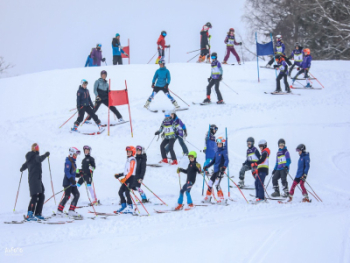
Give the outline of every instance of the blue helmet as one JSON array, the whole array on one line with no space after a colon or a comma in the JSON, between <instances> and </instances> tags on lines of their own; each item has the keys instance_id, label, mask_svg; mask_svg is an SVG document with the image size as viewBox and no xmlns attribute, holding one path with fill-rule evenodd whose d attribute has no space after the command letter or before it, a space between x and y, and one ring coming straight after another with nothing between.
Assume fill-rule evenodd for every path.
<instances>
[{"instance_id":1,"label":"blue helmet","mask_svg":"<svg viewBox=\"0 0 350 263\"><path fill-rule=\"evenodd\" d=\"M226 140L222 137L220 137L216 139L216 143L219 144L217 143L222 143L224 147Z\"/></svg>"},{"instance_id":2,"label":"blue helmet","mask_svg":"<svg viewBox=\"0 0 350 263\"><path fill-rule=\"evenodd\" d=\"M81 85L86 84L88 84L88 81L84 79L81 80Z\"/></svg>"}]
</instances>

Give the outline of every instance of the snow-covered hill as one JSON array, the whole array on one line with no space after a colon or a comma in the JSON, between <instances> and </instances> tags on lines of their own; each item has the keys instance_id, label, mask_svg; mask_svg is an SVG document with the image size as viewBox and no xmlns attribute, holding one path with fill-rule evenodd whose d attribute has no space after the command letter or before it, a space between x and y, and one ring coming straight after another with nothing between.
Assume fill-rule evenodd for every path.
<instances>
[{"instance_id":1,"label":"snow-covered hill","mask_svg":"<svg viewBox=\"0 0 350 263\"><path fill-rule=\"evenodd\" d=\"M324 90L298 90L299 96L271 96L263 92L275 90L275 73L271 70L261 70L261 82L257 83L256 64L250 63L240 66L224 66L224 82L240 94L235 94L222 83L221 89L226 105L195 106L192 102L203 101L211 66L204 64L168 64L173 79L169 88L191 105L189 110L177 113L188 128L188 141L202 150L208 124L215 123L219 128L218 134L223 135L226 126L230 140L230 173L238 182L238 172L245 157L247 137L252 136L257 140L266 139L271 150L270 166L274 165L278 139L284 138L292 157L291 174L295 175L298 157L294 149L300 143L305 143L310 154L311 164L308 181L324 202L314 201L310 204L298 203L303 198L297 189L293 204L281 205L273 201L258 206L248 205L236 189L231 187L231 195L235 201L226 207L198 207L193 211L164 214L155 214L152 205L146 207L152 216L146 217L119 216L98 220L86 220L64 225L48 225L36 224L10 225L0 224L1 262L62 262L67 257L73 262L139 261L146 262L311 262L350 262L350 256L350 199L348 165L350 154L350 116L349 62L337 61L314 61L311 72L326 86ZM112 176L123 169L126 155L125 148L128 144L148 146L163 119L162 113L152 113L142 108L151 91L151 82L157 65L126 65L115 67L91 68L49 71L0 80L1 100L1 144L0 158L3 162L1 166L1 204L0 221L20 220L27 209L29 194L27 182L27 172L24 172L16 212L12 213L20 175L19 170L32 143L38 142L42 152L51 151L50 160L55 191L62 189L64 161L71 145L81 149L86 143L92 147L92 156L98 161L94 177L97 195L104 205L97 208L100 212L111 212L117 209L119 182ZM129 124L113 127L109 138L106 133L99 136L88 136L68 133L76 117L62 128L57 128L73 114L69 110L75 107L76 91L82 78L89 80L88 87L92 95L93 84L102 69L107 70L113 89L124 89L124 81L127 80L130 96L134 133L131 139ZM179 186L175 167L147 168L145 183L169 205L174 206L178 198ZM147 152L149 164L161 160L159 148L160 141L154 141ZM151 105L155 109L171 109L172 105L163 93L159 93ZM43 179L47 197L52 195L47 160L43 164ZM195 204L201 201L202 181L199 175L191 193ZM181 147L176 142L175 151L179 158L181 167L187 167L187 157L182 158ZM52 199L44 207L44 215L49 215L57 209ZM98 115L104 123L107 119L107 107L101 106ZM85 188L81 188L81 198L78 204L88 204ZM189 144L189 150L197 150L199 162L204 163L204 155ZM11 247L24 249L21 253L5 253ZM128 115L127 106L118 107L125 119ZM147 189L146 194L153 202L158 201ZM253 184L253 178L247 173L246 184ZM81 130L96 130L95 125L88 125ZM227 197L227 179L221 184ZM245 190L244 194L250 199L252 191ZM78 211L87 216L87 207ZM273 192L271 183L267 192ZM180 105L186 105L176 98ZM289 188L293 181L289 178ZM182 184L185 177L182 173Z\"/></svg>"}]
</instances>

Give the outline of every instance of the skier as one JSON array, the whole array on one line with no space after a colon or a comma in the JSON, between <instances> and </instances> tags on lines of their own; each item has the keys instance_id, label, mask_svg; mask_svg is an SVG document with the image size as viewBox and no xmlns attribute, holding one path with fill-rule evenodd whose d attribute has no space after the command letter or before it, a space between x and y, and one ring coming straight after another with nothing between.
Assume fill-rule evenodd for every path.
<instances>
[{"instance_id":1,"label":"skier","mask_svg":"<svg viewBox=\"0 0 350 263\"><path fill-rule=\"evenodd\" d=\"M171 79L170 73L168 69L165 66L165 61L161 59L160 61L159 59L159 64L160 68L156 71L152 81L152 85L153 91L151 95L146 102L147 103L143 106L148 109L149 106L154 97L159 91L163 91L164 94L169 98L172 103L176 108L180 108L175 99L170 95L168 87L170 83Z\"/></svg>"},{"instance_id":2,"label":"skier","mask_svg":"<svg viewBox=\"0 0 350 263\"><path fill-rule=\"evenodd\" d=\"M285 46L283 42L282 37L281 35L277 35L276 38L275 51L275 55L279 55L284 57L289 66L291 65L291 63L287 57L286 59L285 50ZM271 67L272 64L274 60L273 56L266 66L267 67Z\"/></svg>"},{"instance_id":3,"label":"skier","mask_svg":"<svg viewBox=\"0 0 350 263\"><path fill-rule=\"evenodd\" d=\"M130 194L130 190L129 190L133 185L137 166L135 157L136 151L135 147L131 146L127 146L126 149L127 155L127 159L124 170L124 173L115 174L115 178L119 178L120 177L125 176L124 178L119 181L121 181L121 185L120 189L118 193L121 200L121 208L118 210L113 213L133 214L133 207L132 200ZM126 195L127 200L125 199L124 194Z\"/></svg>"},{"instance_id":4,"label":"skier","mask_svg":"<svg viewBox=\"0 0 350 263\"><path fill-rule=\"evenodd\" d=\"M192 151L188 153L189 163L187 169L179 168L177 168L177 173L179 174L180 172L188 174L187 175L186 183L185 183L180 191L180 195L178 199L178 204L175 210L182 210L184 205L183 204L183 200L184 194L186 191L187 203L190 208L194 207L190 193L191 190L196 180L196 177L197 173L202 174L201 165L196 161L197 155L196 151Z\"/></svg>"},{"instance_id":5,"label":"skier","mask_svg":"<svg viewBox=\"0 0 350 263\"><path fill-rule=\"evenodd\" d=\"M287 202L291 202L293 198L295 188L300 182L300 186L302 190L302 194L304 197L302 201L303 202L311 202L308 196L308 195L307 191L305 187L305 183L308 173L310 166L310 159L309 154L306 150L306 146L303 144L301 144L297 146L296 151L299 153L300 157L298 163L298 167L295 179L294 180L292 186L290 190L289 199Z\"/></svg>"},{"instance_id":6,"label":"skier","mask_svg":"<svg viewBox=\"0 0 350 263\"><path fill-rule=\"evenodd\" d=\"M304 57L302 62L301 63L300 67L298 67L299 72L296 74L292 80L293 81L292 84L293 85L296 79L300 74L304 73L304 78L306 79L307 85L304 87L308 88L312 88L312 86L310 83L310 81L308 73L310 69L311 65L312 58L310 54L310 49L306 48L303 51Z\"/></svg>"},{"instance_id":7,"label":"skier","mask_svg":"<svg viewBox=\"0 0 350 263\"><path fill-rule=\"evenodd\" d=\"M164 60L165 54L165 48L170 48L170 45L165 45L165 37L167 36L167 32L166 31L162 31L160 36L159 37L157 41L158 54L158 58L156 60L155 64L158 64L160 60Z\"/></svg>"},{"instance_id":8,"label":"skier","mask_svg":"<svg viewBox=\"0 0 350 263\"><path fill-rule=\"evenodd\" d=\"M201 50L199 58L197 62L199 63L204 62L206 57L207 57L207 59L206 63L210 63L210 47L209 42L211 38L211 35L209 35L209 29L213 28L210 22L207 22L203 27L200 33L201 36L200 41L200 50Z\"/></svg>"},{"instance_id":9,"label":"skier","mask_svg":"<svg viewBox=\"0 0 350 263\"><path fill-rule=\"evenodd\" d=\"M208 83L207 90L207 98L202 102L209 105L211 102L210 93L211 95L211 89L215 84L215 90L217 94L217 98L218 98L217 104L224 104L224 102L221 93L219 89L220 81L222 80L223 70L220 62L218 61L216 51L211 54L212 61L211 66L211 75L208 79L209 85Z\"/></svg>"},{"instance_id":10,"label":"skier","mask_svg":"<svg viewBox=\"0 0 350 263\"><path fill-rule=\"evenodd\" d=\"M289 168L291 163L290 155L285 144L285 140L283 139L279 139L278 143L279 149L276 156L276 163L274 169L272 173L273 177L272 176L272 181L275 192L270 196L274 197L278 197L280 196L280 192L278 183L278 179L281 179L283 187L284 194L281 196L285 197L289 197L287 176L289 172Z\"/></svg>"},{"instance_id":11,"label":"skier","mask_svg":"<svg viewBox=\"0 0 350 263\"><path fill-rule=\"evenodd\" d=\"M77 101L78 117L72 129L71 128L71 132L78 132L78 127L83 120L86 111L90 116L91 116L97 125L101 133L105 129L101 126L101 122L98 118L98 117L94 112L94 110L89 91L87 88L88 82L84 79L83 79L79 88L77 92Z\"/></svg>"},{"instance_id":12,"label":"skier","mask_svg":"<svg viewBox=\"0 0 350 263\"><path fill-rule=\"evenodd\" d=\"M146 171L147 157L144 147L138 145L137 147L136 145L136 173L132 188L133 190L137 190L139 193L142 199L142 203L149 203L149 201L146 196L144 192L141 188L141 183L143 182Z\"/></svg>"},{"instance_id":13,"label":"skier","mask_svg":"<svg viewBox=\"0 0 350 263\"><path fill-rule=\"evenodd\" d=\"M91 57L93 60L93 66L101 66L101 61L104 62L105 62L105 58L102 58L102 53L101 49L102 45L101 44L97 44L95 49L94 47L91 53Z\"/></svg>"},{"instance_id":14,"label":"skier","mask_svg":"<svg viewBox=\"0 0 350 263\"><path fill-rule=\"evenodd\" d=\"M72 193L74 197L72 201L69 209L68 216L75 218L82 218L82 216L75 211L80 195L79 191L77 187L75 177L76 179L76 159L79 154L80 156L80 151L75 147L71 147L69 150L69 155L65 161L64 173L63 186L65 190L64 196L59 205L56 214L56 216L60 217L64 217L63 209L69 199Z\"/></svg>"},{"instance_id":15,"label":"skier","mask_svg":"<svg viewBox=\"0 0 350 263\"><path fill-rule=\"evenodd\" d=\"M240 187L244 187L245 172L251 170L251 165L259 160L261 156L259 151L258 150L254 145L255 141L253 137L249 137L247 140L247 147L248 147L246 156L247 156L246 160L242 165L242 167L239 173L239 179L240 179L239 183Z\"/></svg>"},{"instance_id":16,"label":"skier","mask_svg":"<svg viewBox=\"0 0 350 263\"><path fill-rule=\"evenodd\" d=\"M85 66L86 67L92 67L93 65L93 60L91 56L93 50L93 48L87 58L87 60Z\"/></svg>"},{"instance_id":17,"label":"skier","mask_svg":"<svg viewBox=\"0 0 350 263\"><path fill-rule=\"evenodd\" d=\"M224 42L226 45L226 54L222 63L223 64L227 64L230 54L231 51L234 56L235 56L237 61L240 66L241 64L240 58L236 51L234 47L234 45L242 45L242 42L237 43L235 39L235 35L234 30L233 28L230 28L224 41Z\"/></svg>"},{"instance_id":18,"label":"skier","mask_svg":"<svg viewBox=\"0 0 350 263\"><path fill-rule=\"evenodd\" d=\"M168 161L166 153L165 146L168 145L171 156L172 161L171 165L176 165L178 164L177 160L176 155L173 148L176 138L177 130L176 126L176 122L171 117L171 112L166 110L165 114L165 118L162 123L158 131L155 132L155 136L161 134L163 130L164 132L164 139L161 144L160 147L162 157L162 161L159 162L162 163L168 163Z\"/></svg>"},{"instance_id":19,"label":"skier","mask_svg":"<svg viewBox=\"0 0 350 263\"><path fill-rule=\"evenodd\" d=\"M251 164L253 171L253 176L255 172L255 178L256 199L256 203L260 203L265 201L264 188L264 183L265 179L268 174L269 170L269 159L270 151L268 147L267 149L267 144L266 140L262 139L263 140L260 140L258 144L261 152L261 156L257 162Z\"/></svg>"},{"instance_id":20,"label":"skier","mask_svg":"<svg viewBox=\"0 0 350 263\"><path fill-rule=\"evenodd\" d=\"M35 142L31 147L31 151L27 153L25 157L26 161L20 169L21 174L28 168L28 180L31 199L29 204L28 209L26 220L29 221L36 221L39 219L43 220L45 219L42 215L42 210L45 198L45 193L44 195L45 190L44 186L42 182L42 167L41 163L51 154L47 152L43 155L39 156L39 145Z\"/></svg>"},{"instance_id":21,"label":"skier","mask_svg":"<svg viewBox=\"0 0 350 263\"><path fill-rule=\"evenodd\" d=\"M122 65L123 63L121 54L123 54L128 57L129 56L123 49L123 48L120 43L120 35L118 32L115 37L112 41L113 57L113 65L118 65L116 64Z\"/></svg>"},{"instance_id":22,"label":"skier","mask_svg":"<svg viewBox=\"0 0 350 263\"><path fill-rule=\"evenodd\" d=\"M187 130L185 125L178 117L174 109L171 113L171 118L174 120L177 131L175 141L178 140L182 148L183 152L184 155L188 155L188 149L184 141L184 138L187 137ZM169 152L169 146L168 144L165 148L166 154L170 153ZM162 133L162 138L164 135L164 133Z\"/></svg>"},{"instance_id":23,"label":"skier","mask_svg":"<svg viewBox=\"0 0 350 263\"><path fill-rule=\"evenodd\" d=\"M219 204L225 204L225 201L223 193L220 186L221 179L223 178L227 166L228 166L229 162L227 150L225 146L225 140L221 137L219 137L216 141L218 149L213 160L207 165L203 167L203 170L207 173L208 173L207 169L213 165L214 165L214 172L211 177L208 183L208 188L205 199L202 201L205 203L210 203L211 201L212 188L214 184L215 185L217 189L217 193L219 200L216 202Z\"/></svg>"},{"instance_id":24,"label":"skier","mask_svg":"<svg viewBox=\"0 0 350 263\"><path fill-rule=\"evenodd\" d=\"M289 72L289 76L291 76L291 73L293 69L295 66L300 67L303 60L303 49L301 45L297 42L295 44L295 48L291 53L291 54L288 59L292 59L293 57L294 62L292 66L290 67Z\"/></svg>"},{"instance_id":25,"label":"skier","mask_svg":"<svg viewBox=\"0 0 350 263\"><path fill-rule=\"evenodd\" d=\"M94 93L96 98L95 102L94 111L95 115L102 103L108 107L109 103L109 94L108 96L109 90L109 84L107 80L106 81L107 73L104 69L101 72L101 78L95 81L94 86ZM124 122L122 116L115 106L109 106L110 110L117 116L118 122ZM91 122L91 114L87 119L85 123L88 124L92 123Z\"/></svg>"},{"instance_id":26,"label":"skier","mask_svg":"<svg viewBox=\"0 0 350 263\"><path fill-rule=\"evenodd\" d=\"M91 205L97 205L98 203L97 198L95 194L95 192L92 186L91 186L93 179L93 173L96 168L95 160L91 155L92 148L90 146L86 145L83 148L83 150L85 157L82 161L82 168L76 170L76 176L80 175L77 185L78 188L85 182L90 193L92 201Z\"/></svg>"},{"instance_id":27,"label":"skier","mask_svg":"<svg viewBox=\"0 0 350 263\"><path fill-rule=\"evenodd\" d=\"M276 90L273 92L277 93L282 91L281 89L280 80L283 78L286 92L289 93L291 92L287 78L288 76L288 66L286 62L284 57L279 55L276 55L276 59L277 65L274 65L274 68L277 68L279 71L279 73L276 79Z\"/></svg>"},{"instance_id":28,"label":"skier","mask_svg":"<svg viewBox=\"0 0 350 263\"><path fill-rule=\"evenodd\" d=\"M218 129L218 128L215 124L211 124L209 130L206 134L205 141L205 146L203 152L205 153L206 157L206 158L205 162L203 166L205 166L207 165L214 159L215 155L216 152L218 148L217 147L215 135Z\"/></svg>"}]
</instances>

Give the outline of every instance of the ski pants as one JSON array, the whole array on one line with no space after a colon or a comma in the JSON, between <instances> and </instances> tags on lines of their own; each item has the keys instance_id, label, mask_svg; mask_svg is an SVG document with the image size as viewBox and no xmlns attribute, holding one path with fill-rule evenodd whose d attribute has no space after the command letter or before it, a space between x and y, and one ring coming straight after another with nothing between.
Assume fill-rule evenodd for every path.
<instances>
[{"instance_id":1,"label":"ski pants","mask_svg":"<svg viewBox=\"0 0 350 263\"><path fill-rule=\"evenodd\" d=\"M207 87L207 96L211 97L210 96L211 92L211 88L215 85L215 90L217 94L218 101L224 100L223 99L221 93L219 89L220 81L219 79L211 79Z\"/></svg>"},{"instance_id":2,"label":"ski pants","mask_svg":"<svg viewBox=\"0 0 350 263\"><path fill-rule=\"evenodd\" d=\"M288 65L291 66L292 64L289 59L289 58L282 54L282 56L285 60ZM270 65L272 65L275 59L273 56L268 63Z\"/></svg>"},{"instance_id":3,"label":"ski pants","mask_svg":"<svg viewBox=\"0 0 350 263\"><path fill-rule=\"evenodd\" d=\"M291 76L291 73L295 66L300 67L300 64L302 63L298 62L294 62L294 63L289 69L289 76Z\"/></svg>"},{"instance_id":4,"label":"ski pants","mask_svg":"<svg viewBox=\"0 0 350 263\"><path fill-rule=\"evenodd\" d=\"M165 55L165 50L163 49L158 49L158 56L159 60L162 59L164 59Z\"/></svg>"},{"instance_id":5,"label":"ski pants","mask_svg":"<svg viewBox=\"0 0 350 263\"><path fill-rule=\"evenodd\" d=\"M300 75L303 73L304 73L304 78L306 79L306 83L310 84L310 76L308 75L309 69L302 69L304 68L300 69L296 75L295 75L294 79L295 79Z\"/></svg>"},{"instance_id":6,"label":"ski pants","mask_svg":"<svg viewBox=\"0 0 350 263\"><path fill-rule=\"evenodd\" d=\"M214 173L211 177L208 183L208 191L211 192L212 192L212 190L213 184L216 188L218 192L219 191L221 190L220 184L221 180L223 177L223 172L222 174L219 170L218 172L214 172Z\"/></svg>"},{"instance_id":7,"label":"ski pants","mask_svg":"<svg viewBox=\"0 0 350 263\"><path fill-rule=\"evenodd\" d=\"M185 191L186 192L187 202L187 204L191 204L193 203L192 200L190 193L191 189L192 189L193 183L189 181L184 185L183 185L182 189L180 191L180 195L178 200L178 204L183 204L183 199Z\"/></svg>"},{"instance_id":8,"label":"ski pants","mask_svg":"<svg viewBox=\"0 0 350 263\"><path fill-rule=\"evenodd\" d=\"M183 137L177 136L175 140L175 141L177 140L179 141L179 145L180 144L184 154L188 154L188 152L189 152L187 147L184 141ZM166 154L170 153L169 152L169 146L168 144L165 148Z\"/></svg>"},{"instance_id":9,"label":"ski pants","mask_svg":"<svg viewBox=\"0 0 350 263\"><path fill-rule=\"evenodd\" d=\"M255 181L256 197L263 200L265 199L264 194L264 182L267 175L265 172L258 172L257 177L256 175Z\"/></svg>"},{"instance_id":10,"label":"ski pants","mask_svg":"<svg viewBox=\"0 0 350 263\"><path fill-rule=\"evenodd\" d=\"M210 57L210 53L206 46L201 46L202 49L200 53L200 56L207 56L208 59Z\"/></svg>"},{"instance_id":11,"label":"ski pants","mask_svg":"<svg viewBox=\"0 0 350 263\"><path fill-rule=\"evenodd\" d=\"M129 189L132 185L133 184L134 176L131 176L130 178L126 180L125 184L122 184L118 193L122 204L125 203L130 204L128 205L132 204L132 202ZM124 194L125 193L127 200L125 199Z\"/></svg>"},{"instance_id":12,"label":"ski pants","mask_svg":"<svg viewBox=\"0 0 350 263\"><path fill-rule=\"evenodd\" d=\"M279 192L279 188L278 181L280 178L282 182L283 190L284 192L288 192L288 185L287 176L288 172L283 169L284 170L276 170L276 171L272 178L272 181L274 189Z\"/></svg>"},{"instance_id":13,"label":"ski pants","mask_svg":"<svg viewBox=\"0 0 350 263\"><path fill-rule=\"evenodd\" d=\"M42 193L38 193L31 196L31 199L28 207L28 211L32 211L34 215L40 215L41 217L43 205L44 204L45 196L44 192L45 190L43 184L42 186L43 191Z\"/></svg>"},{"instance_id":14,"label":"ski pants","mask_svg":"<svg viewBox=\"0 0 350 263\"><path fill-rule=\"evenodd\" d=\"M96 101L94 108L94 113L96 113L101 105L102 104L106 105L108 108L108 99L104 99L106 100L102 100ZM115 106L110 106L110 110L116 115L118 119L122 118L122 116L119 112ZM87 120L91 120L91 115L90 117L89 116Z\"/></svg>"},{"instance_id":15,"label":"ski pants","mask_svg":"<svg viewBox=\"0 0 350 263\"><path fill-rule=\"evenodd\" d=\"M164 91L162 92L169 98L172 103L176 100L170 95L168 88L164 87L157 87L157 86L153 88L153 91L151 95L148 100L149 101L151 102L154 98L156 94L160 91Z\"/></svg>"},{"instance_id":16,"label":"ski pants","mask_svg":"<svg viewBox=\"0 0 350 263\"><path fill-rule=\"evenodd\" d=\"M245 176L245 172L251 170L251 167L249 165L245 164L244 164L241 169L239 173L239 178L240 180L244 180Z\"/></svg>"},{"instance_id":17,"label":"ski pants","mask_svg":"<svg viewBox=\"0 0 350 263\"><path fill-rule=\"evenodd\" d=\"M78 116L78 117L75 123L78 127L83 120L86 111L88 113L90 117L92 117L96 124L100 124L101 122L98 118L98 117L95 113L93 107L89 106L83 106L83 108L79 109Z\"/></svg>"},{"instance_id":18,"label":"ski pants","mask_svg":"<svg viewBox=\"0 0 350 263\"><path fill-rule=\"evenodd\" d=\"M166 151L165 147L168 145L172 160L177 160L173 147L176 140L175 138L171 138L169 139L165 138L160 145L161 154L163 159L167 159Z\"/></svg>"},{"instance_id":19,"label":"ski pants","mask_svg":"<svg viewBox=\"0 0 350 263\"><path fill-rule=\"evenodd\" d=\"M305 182L299 178L295 178L293 182L292 186L290 190L290 195L293 196L294 194L295 189L298 184L300 183L300 186L302 190L302 195L306 197L308 197L307 191L305 187Z\"/></svg>"},{"instance_id":20,"label":"ski pants","mask_svg":"<svg viewBox=\"0 0 350 263\"><path fill-rule=\"evenodd\" d=\"M226 49L226 54L224 58L224 60L226 63L229 58L230 54L231 52L236 58L237 62L240 62L240 58L235 49L234 46L227 46Z\"/></svg>"},{"instance_id":21,"label":"ski pants","mask_svg":"<svg viewBox=\"0 0 350 263\"><path fill-rule=\"evenodd\" d=\"M92 175L90 174L86 174L85 176L85 174L81 176L78 181L77 186L80 187L84 182L86 183L87 189L90 193L92 200L94 201L96 198L95 192L93 187L91 186L92 182Z\"/></svg>"},{"instance_id":22,"label":"ski pants","mask_svg":"<svg viewBox=\"0 0 350 263\"><path fill-rule=\"evenodd\" d=\"M131 189L138 191L142 199L147 199L147 198L144 192L141 188L141 183L137 181L141 180L140 179L144 180L141 178L136 176L133 182L132 188Z\"/></svg>"},{"instance_id":23,"label":"ski pants","mask_svg":"<svg viewBox=\"0 0 350 263\"><path fill-rule=\"evenodd\" d=\"M63 211L65 205L70 198L70 195L73 194L73 199L70 206L69 210L74 211L77 205L78 201L80 197L80 194L78 188L75 186L72 185L66 189L64 195L64 196L60 203L58 207L58 210Z\"/></svg>"},{"instance_id":24,"label":"ski pants","mask_svg":"<svg viewBox=\"0 0 350 263\"><path fill-rule=\"evenodd\" d=\"M289 91L289 84L287 80L287 73L283 72L280 72L276 79L276 86L277 84L276 90L281 91L280 79L281 81L282 77L284 82L285 87L285 91Z\"/></svg>"},{"instance_id":25,"label":"ski pants","mask_svg":"<svg viewBox=\"0 0 350 263\"><path fill-rule=\"evenodd\" d=\"M122 57L118 55L113 55L113 65L119 65L117 64L122 65L123 65Z\"/></svg>"}]
</instances>

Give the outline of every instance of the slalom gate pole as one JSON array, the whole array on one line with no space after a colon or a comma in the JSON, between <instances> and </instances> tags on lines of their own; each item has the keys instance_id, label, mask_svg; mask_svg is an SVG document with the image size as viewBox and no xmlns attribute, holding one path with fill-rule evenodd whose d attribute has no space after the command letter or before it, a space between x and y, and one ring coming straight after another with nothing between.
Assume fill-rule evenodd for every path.
<instances>
[{"instance_id":1,"label":"slalom gate pole","mask_svg":"<svg viewBox=\"0 0 350 263\"><path fill-rule=\"evenodd\" d=\"M21 172L21 175L18 188L16 197L15 202L15 203L13 211L14 213L15 211L16 206L19 193L21 183L23 172Z\"/></svg>"},{"instance_id":2,"label":"slalom gate pole","mask_svg":"<svg viewBox=\"0 0 350 263\"><path fill-rule=\"evenodd\" d=\"M58 194L64 191L70 187L69 185L68 187L67 187L60 191L51 196L51 197L44 202L44 205L46 203L52 198ZM63 195L61 199L62 201L63 197Z\"/></svg>"},{"instance_id":3,"label":"slalom gate pole","mask_svg":"<svg viewBox=\"0 0 350 263\"><path fill-rule=\"evenodd\" d=\"M319 201L315 195L314 195L309 191L305 188L309 194L310 194L318 201ZM299 183L297 186L301 193L302 193L302 189L300 188ZM290 174L288 172L288 174L292 180L293 182L294 180Z\"/></svg>"},{"instance_id":4,"label":"slalom gate pole","mask_svg":"<svg viewBox=\"0 0 350 263\"><path fill-rule=\"evenodd\" d=\"M204 183L205 177L203 177L203 181L202 192L202 197L204 194ZM209 127L207 139L208 141L210 137L210 125L209 123ZM207 147L207 140L206 142L206 146L204 147ZM204 151L203 153L205 154ZM206 163L206 160L205 161ZM205 166L205 163L204 164ZM205 171L204 172L205 174Z\"/></svg>"},{"instance_id":5,"label":"slalom gate pole","mask_svg":"<svg viewBox=\"0 0 350 263\"><path fill-rule=\"evenodd\" d=\"M310 187L313 192L322 203L323 201L322 200L316 193L311 186L307 181L305 181L309 187Z\"/></svg>"},{"instance_id":6,"label":"slalom gate pole","mask_svg":"<svg viewBox=\"0 0 350 263\"><path fill-rule=\"evenodd\" d=\"M181 192L181 177L179 172L178 174L179 180L179 184L180 190Z\"/></svg>"},{"instance_id":7,"label":"slalom gate pole","mask_svg":"<svg viewBox=\"0 0 350 263\"><path fill-rule=\"evenodd\" d=\"M170 46L169 48L168 61L169 64L170 62Z\"/></svg>"},{"instance_id":8,"label":"slalom gate pole","mask_svg":"<svg viewBox=\"0 0 350 263\"><path fill-rule=\"evenodd\" d=\"M161 200L163 199L161 199L150 189L142 182L141 181L142 185L143 185L154 195L164 204L167 206L169 206L163 201Z\"/></svg>"},{"instance_id":9,"label":"slalom gate pole","mask_svg":"<svg viewBox=\"0 0 350 263\"><path fill-rule=\"evenodd\" d=\"M177 95L169 89L169 91L177 97L182 101L188 106L190 107L191 106L187 103Z\"/></svg>"},{"instance_id":10,"label":"slalom gate pole","mask_svg":"<svg viewBox=\"0 0 350 263\"><path fill-rule=\"evenodd\" d=\"M149 64L154 57L158 52L158 50L152 57L147 64Z\"/></svg>"},{"instance_id":11,"label":"slalom gate pole","mask_svg":"<svg viewBox=\"0 0 350 263\"><path fill-rule=\"evenodd\" d=\"M154 140L156 136L157 135L155 135L147 148L146 151L148 150Z\"/></svg>"},{"instance_id":12,"label":"slalom gate pole","mask_svg":"<svg viewBox=\"0 0 350 263\"><path fill-rule=\"evenodd\" d=\"M249 203L241 190L233 180L228 176L226 172L225 173L226 175L234 184L241 193L244 198L248 204L249 204Z\"/></svg>"},{"instance_id":13,"label":"slalom gate pole","mask_svg":"<svg viewBox=\"0 0 350 263\"><path fill-rule=\"evenodd\" d=\"M187 63L194 59L196 57L200 55L200 53L199 53L193 57L189 60L188 59Z\"/></svg>"},{"instance_id":14,"label":"slalom gate pole","mask_svg":"<svg viewBox=\"0 0 350 263\"><path fill-rule=\"evenodd\" d=\"M190 51L185 54L188 54L198 51L205 49L206 48L201 48L201 49Z\"/></svg>"},{"instance_id":15,"label":"slalom gate pole","mask_svg":"<svg viewBox=\"0 0 350 263\"><path fill-rule=\"evenodd\" d=\"M67 121L62 124L59 128L63 127L71 118L73 118L76 113L78 113L78 112L83 106L73 114Z\"/></svg>"},{"instance_id":16,"label":"slalom gate pole","mask_svg":"<svg viewBox=\"0 0 350 263\"><path fill-rule=\"evenodd\" d=\"M221 81L223 84L227 86L227 87L238 95L240 95L225 83L226 82Z\"/></svg>"},{"instance_id":17,"label":"slalom gate pole","mask_svg":"<svg viewBox=\"0 0 350 263\"><path fill-rule=\"evenodd\" d=\"M201 150L197 147L191 143L186 139L187 144L188 143L195 148L201 152L204 152Z\"/></svg>"},{"instance_id":18,"label":"slalom gate pole","mask_svg":"<svg viewBox=\"0 0 350 263\"><path fill-rule=\"evenodd\" d=\"M51 171L49 157L46 158L48 158L48 162L50 174L51 185L54 198L55 204L56 205L57 205L56 202L54 191L53 183Z\"/></svg>"},{"instance_id":19,"label":"slalom gate pole","mask_svg":"<svg viewBox=\"0 0 350 263\"><path fill-rule=\"evenodd\" d=\"M225 127L226 142L227 154L229 160L229 155L228 144L227 129L227 127ZM230 181L228 178L228 194L229 200L230 198ZM229 166L228 164L227 171L228 176L229 178Z\"/></svg>"},{"instance_id":20,"label":"slalom gate pole","mask_svg":"<svg viewBox=\"0 0 350 263\"><path fill-rule=\"evenodd\" d=\"M310 75L322 86L323 89L324 87L317 78L313 77L315 76L313 75L309 72Z\"/></svg>"}]
</instances>

